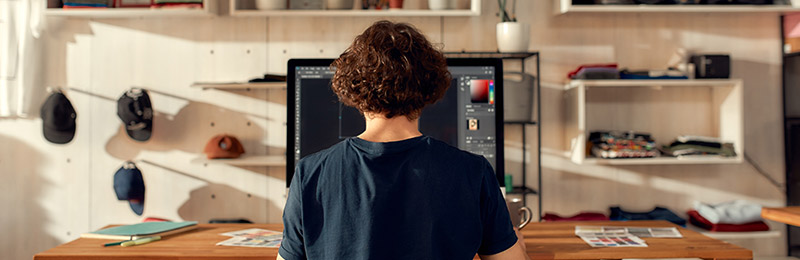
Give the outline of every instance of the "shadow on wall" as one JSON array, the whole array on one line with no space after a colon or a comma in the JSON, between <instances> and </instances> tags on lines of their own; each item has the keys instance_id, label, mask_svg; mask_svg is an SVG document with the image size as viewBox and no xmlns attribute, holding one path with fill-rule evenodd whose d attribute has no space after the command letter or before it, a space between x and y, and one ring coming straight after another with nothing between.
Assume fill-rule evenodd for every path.
<instances>
[{"instance_id":1,"label":"shadow on wall","mask_svg":"<svg viewBox=\"0 0 800 260\"><path fill-rule=\"evenodd\" d=\"M187 220L193 220L202 223L206 223L212 218L246 218L252 221L256 222L260 219L266 219L267 212L281 212L281 209L265 198L246 193L239 190L228 185L212 183L191 191L189 199L178 208L178 213L181 218ZM262 216L251 216L254 214L258 214L259 212L265 214Z\"/></svg>"},{"instance_id":2,"label":"shadow on wall","mask_svg":"<svg viewBox=\"0 0 800 260\"><path fill-rule=\"evenodd\" d=\"M189 221L197 221L201 223L207 223L210 219L229 218L244 218L256 222L260 220L267 219L267 212L282 212L282 209L277 207L270 201L265 198L244 192L229 185L214 183L206 179L191 175L180 170L169 167L152 161L144 160L145 163L152 165L177 174L182 175L205 182L205 186L192 190L188 199L179 207L178 212L179 216L184 220Z\"/></svg>"},{"instance_id":3,"label":"shadow on wall","mask_svg":"<svg viewBox=\"0 0 800 260\"><path fill-rule=\"evenodd\" d=\"M137 142L129 137L121 123L116 134L106 142L106 151L116 158L123 160L135 158L142 150L161 151L178 150L191 153L201 154L207 141L217 134L227 133L237 137L243 145L247 154L264 154L267 148L262 141L267 133L264 129L252 121L261 119L238 112L225 109L208 103L191 101L176 114L172 115L156 112L154 116L153 134L147 142Z\"/></svg>"},{"instance_id":4,"label":"shadow on wall","mask_svg":"<svg viewBox=\"0 0 800 260\"><path fill-rule=\"evenodd\" d=\"M0 151L0 171L0 209L0 229L3 233L4 241L0 245L0 258L13 259L24 259L29 258L34 254L45 250L60 243L56 238L50 235L45 229L50 223L40 202L45 187L55 185L42 178L40 170L43 155L25 143L4 135L0 135L0 143L3 147Z\"/></svg>"}]
</instances>

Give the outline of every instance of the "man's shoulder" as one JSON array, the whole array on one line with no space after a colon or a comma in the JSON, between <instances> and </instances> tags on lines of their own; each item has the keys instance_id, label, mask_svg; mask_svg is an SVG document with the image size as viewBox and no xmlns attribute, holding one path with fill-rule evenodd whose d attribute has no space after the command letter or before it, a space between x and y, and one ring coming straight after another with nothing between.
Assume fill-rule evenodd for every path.
<instances>
[{"instance_id":1,"label":"man's shoulder","mask_svg":"<svg viewBox=\"0 0 800 260\"><path fill-rule=\"evenodd\" d=\"M298 167L305 169L310 169L317 168L325 163L327 159L333 156L343 154L347 144L346 145L347 139L332 146L312 154L306 156L298 161Z\"/></svg>"}]
</instances>

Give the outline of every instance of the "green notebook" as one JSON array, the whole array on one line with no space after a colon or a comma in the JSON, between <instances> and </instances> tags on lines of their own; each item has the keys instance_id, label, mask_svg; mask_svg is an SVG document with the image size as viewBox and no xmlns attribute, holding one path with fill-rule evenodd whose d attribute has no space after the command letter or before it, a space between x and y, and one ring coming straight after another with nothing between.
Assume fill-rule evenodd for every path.
<instances>
[{"instance_id":1,"label":"green notebook","mask_svg":"<svg viewBox=\"0 0 800 260\"><path fill-rule=\"evenodd\" d=\"M186 222L147 222L129 225L119 226L82 234L82 238L112 239L125 240L158 235L163 237L169 235L187 231L196 228L198 222L194 221L188 221Z\"/></svg>"}]
</instances>

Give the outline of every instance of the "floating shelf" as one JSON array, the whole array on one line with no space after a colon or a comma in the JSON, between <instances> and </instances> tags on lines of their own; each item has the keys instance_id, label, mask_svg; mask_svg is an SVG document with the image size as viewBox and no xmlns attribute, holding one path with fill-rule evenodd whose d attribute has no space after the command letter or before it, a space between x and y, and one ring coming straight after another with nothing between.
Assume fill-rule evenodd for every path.
<instances>
[{"instance_id":1,"label":"floating shelf","mask_svg":"<svg viewBox=\"0 0 800 260\"><path fill-rule=\"evenodd\" d=\"M556 0L556 13L562 14L567 13L776 13L799 12L800 8L793 7L789 5L573 5L571 0Z\"/></svg>"},{"instance_id":2,"label":"floating shelf","mask_svg":"<svg viewBox=\"0 0 800 260\"><path fill-rule=\"evenodd\" d=\"M714 232L702 229L695 226L688 225L688 229L702 234L709 237L722 240L745 239L754 239L773 238L777 238L781 236L781 232L777 230L762 231L748 232Z\"/></svg>"},{"instance_id":3,"label":"floating shelf","mask_svg":"<svg viewBox=\"0 0 800 260\"><path fill-rule=\"evenodd\" d=\"M570 159L577 164L610 165L659 165L682 164L733 164L742 163L744 151L743 84L740 79L698 79L696 80L574 80L567 83L564 87L567 105L566 132L570 142ZM587 142L591 131L608 130L646 132L651 134L662 144L680 135L702 135L716 137L724 141L733 143L736 157L700 157L696 156L680 158L670 157L615 159L601 159L587 155Z\"/></svg>"},{"instance_id":4,"label":"floating shelf","mask_svg":"<svg viewBox=\"0 0 800 260\"><path fill-rule=\"evenodd\" d=\"M417 17L428 16L432 17L443 16L479 16L481 12L468 9L456 10L250 10L246 9L244 10L236 10L231 13L231 16L250 17L258 17L271 16L275 17L288 16L340 17Z\"/></svg>"},{"instance_id":5,"label":"floating shelf","mask_svg":"<svg viewBox=\"0 0 800 260\"><path fill-rule=\"evenodd\" d=\"M284 17L288 16L303 17L449 17L457 17L480 16L481 12L482 0L469 0L469 9L434 10L424 9L371 10L355 9L340 9L318 10L256 10L252 4L249 6L244 5L243 1L239 1L231 0L229 8L231 16L248 17ZM411 6L413 8L419 8L421 7Z\"/></svg>"},{"instance_id":6,"label":"floating shelf","mask_svg":"<svg viewBox=\"0 0 800 260\"><path fill-rule=\"evenodd\" d=\"M656 165L679 164L733 164L742 163L742 159L738 157L724 158L717 157L707 158L690 157L688 158L664 157L658 157L654 158L637 158L615 159L585 158L581 164L594 165Z\"/></svg>"},{"instance_id":7,"label":"floating shelf","mask_svg":"<svg viewBox=\"0 0 800 260\"><path fill-rule=\"evenodd\" d=\"M243 156L239 158L231 159L208 159L204 156L193 159L191 162L197 164L224 164L236 166L258 166L269 167L286 166L286 160L284 156L273 156L265 155L263 156Z\"/></svg>"},{"instance_id":8,"label":"floating shelf","mask_svg":"<svg viewBox=\"0 0 800 260\"><path fill-rule=\"evenodd\" d=\"M265 82L261 83L194 83L191 87L195 88L199 88L205 90L210 89L233 90L249 90L253 89L266 90L277 90L286 88L286 82Z\"/></svg>"},{"instance_id":9,"label":"floating shelf","mask_svg":"<svg viewBox=\"0 0 800 260\"><path fill-rule=\"evenodd\" d=\"M86 10L80 9L72 9L50 8L45 11L45 15L53 17L89 18L129 18L146 17L150 18L155 17L195 17L212 16L212 14L203 9L162 9L140 8L118 8L96 9L90 9Z\"/></svg>"},{"instance_id":10,"label":"floating shelf","mask_svg":"<svg viewBox=\"0 0 800 260\"><path fill-rule=\"evenodd\" d=\"M622 79L620 80L572 80L565 86L565 90L569 90L581 86L588 88L605 87L647 87L651 88L666 87L701 87L730 86L743 83L740 79L703 79L683 80L679 79L671 80L626 80Z\"/></svg>"}]
</instances>

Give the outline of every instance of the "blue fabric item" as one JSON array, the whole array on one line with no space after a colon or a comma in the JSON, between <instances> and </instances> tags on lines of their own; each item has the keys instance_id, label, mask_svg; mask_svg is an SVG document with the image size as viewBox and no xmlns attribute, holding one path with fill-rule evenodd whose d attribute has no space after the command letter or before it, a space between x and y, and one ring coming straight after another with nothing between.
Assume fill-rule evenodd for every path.
<instances>
[{"instance_id":1,"label":"blue fabric item","mask_svg":"<svg viewBox=\"0 0 800 260\"><path fill-rule=\"evenodd\" d=\"M514 245L517 241L500 188L490 163L484 157L463 151L426 136L394 142L376 143L353 137L345 140L325 150L308 156L299 161L291 184L283 217L285 230L279 253L286 260L303 259L472 259L476 253L489 255L504 251Z\"/></svg>"},{"instance_id":2,"label":"blue fabric item","mask_svg":"<svg viewBox=\"0 0 800 260\"><path fill-rule=\"evenodd\" d=\"M108 5L106 4L101 4L83 3L66 3L62 4L65 6L78 7L108 7Z\"/></svg>"},{"instance_id":3,"label":"blue fabric item","mask_svg":"<svg viewBox=\"0 0 800 260\"><path fill-rule=\"evenodd\" d=\"M667 208L657 207L649 212L638 213L632 212L623 211L620 207L610 207L611 214L610 216L610 220L618 221L637 220L665 220L684 227L686 226L686 220L678 216Z\"/></svg>"}]
</instances>

